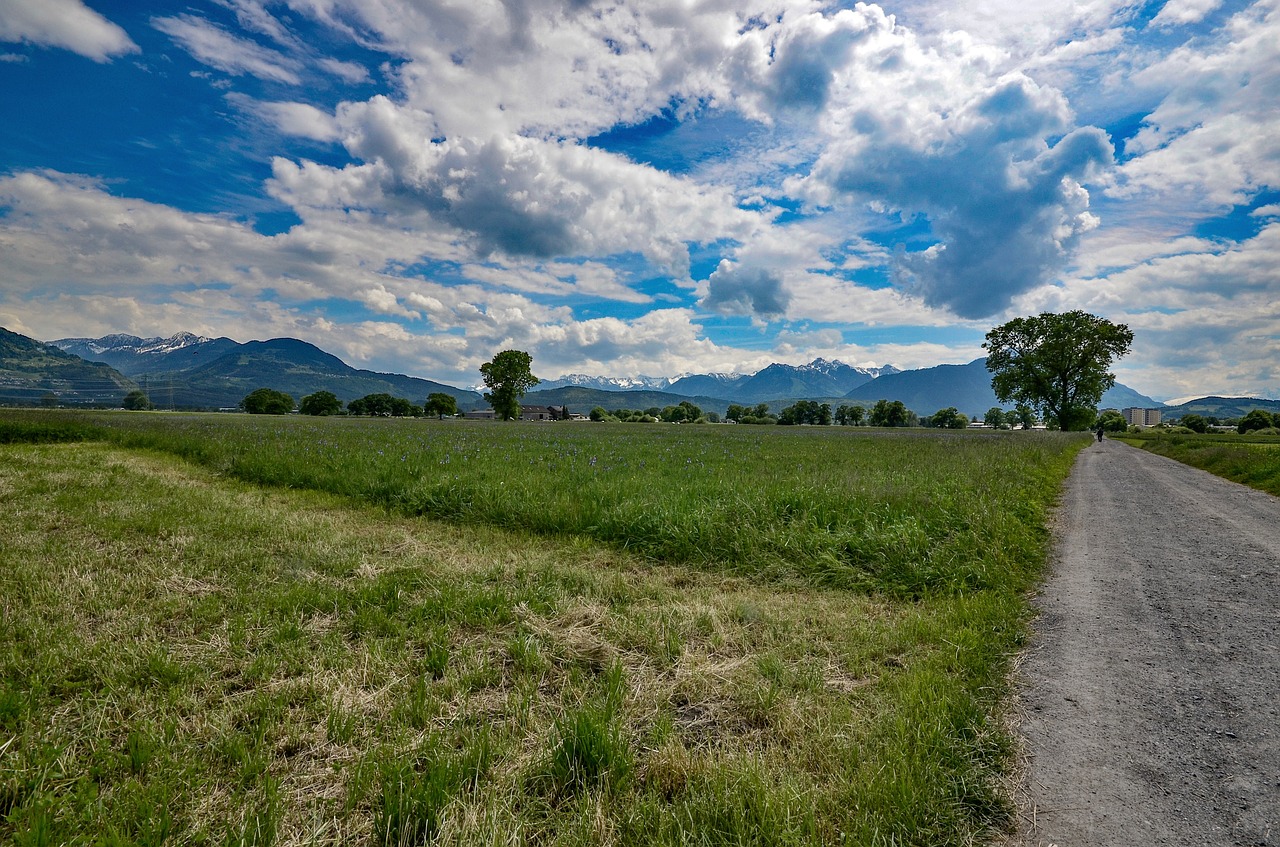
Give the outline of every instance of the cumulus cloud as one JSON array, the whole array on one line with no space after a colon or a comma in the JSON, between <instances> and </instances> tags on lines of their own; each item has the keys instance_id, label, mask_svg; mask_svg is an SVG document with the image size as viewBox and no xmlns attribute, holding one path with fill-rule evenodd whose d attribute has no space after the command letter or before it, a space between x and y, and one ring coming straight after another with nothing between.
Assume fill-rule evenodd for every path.
<instances>
[{"instance_id":1,"label":"cumulus cloud","mask_svg":"<svg viewBox=\"0 0 1280 847\"><path fill-rule=\"evenodd\" d=\"M699 302L704 308L729 315L751 315L767 318L779 317L785 313L789 297L778 274L763 268L739 266L728 260L722 260L717 268L708 278L708 294Z\"/></svg>"},{"instance_id":2,"label":"cumulus cloud","mask_svg":"<svg viewBox=\"0 0 1280 847\"><path fill-rule=\"evenodd\" d=\"M433 140L431 116L378 97L364 104L347 104L337 117L345 146L366 164L339 169L311 164L299 166L277 161L272 189L276 197L300 208L336 205L375 208L397 215L391 226L444 230L477 257L553 258L638 252L679 279L689 276L688 243L746 236L758 222L759 215L738 209L730 193L634 164L619 156L571 142L500 136L484 139Z\"/></svg>"},{"instance_id":3,"label":"cumulus cloud","mask_svg":"<svg viewBox=\"0 0 1280 847\"><path fill-rule=\"evenodd\" d=\"M81 0L0 0L0 40L12 42L26 42L43 46L65 48L98 62L105 62L114 56L139 52L139 48L122 28L85 6Z\"/></svg>"},{"instance_id":4,"label":"cumulus cloud","mask_svg":"<svg viewBox=\"0 0 1280 847\"><path fill-rule=\"evenodd\" d=\"M1089 195L1081 183L1112 163L1112 149L1106 134L1095 128L1073 129L1051 146L1043 140L1069 127L1069 109L1058 92L1040 87L1023 75L1012 75L956 104L954 112L913 134L893 109L857 108L850 117L855 131L848 140L834 140L819 160L809 183L799 189L820 198L828 191L910 214L925 213L939 242L925 251L899 254L900 277L929 304L948 308L963 318L979 318L1000 311L1017 294L1049 281L1068 259L1079 236L1096 225L1097 219L1088 212Z\"/></svg>"},{"instance_id":5,"label":"cumulus cloud","mask_svg":"<svg viewBox=\"0 0 1280 847\"><path fill-rule=\"evenodd\" d=\"M157 17L152 19L152 26L170 37L201 63L234 76L247 74L266 80L296 85L302 83L299 74L300 66L297 60L245 38L240 37L205 19L189 14L173 17Z\"/></svg>"},{"instance_id":6,"label":"cumulus cloud","mask_svg":"<svg viewBox=\"0 0 1280 847\"><path fill-rule=\"evenodd\" d=\"M1236 14L1206 42L1188 42L1134 75L1135 82L1165 91L1159 106L1145 118L1142 130L1126 144L1125 152L1132 157L1122 165L1114 196L1131 198L1145 194L1164 196L1179 209L1223 207L1241 203L1265 186L1280 186L1280 152L1275 131L1275 106L1280 88L1280 54L1274 49L1280 38L1280 4L1264 1Z\"/></svg>"}]
</instances>

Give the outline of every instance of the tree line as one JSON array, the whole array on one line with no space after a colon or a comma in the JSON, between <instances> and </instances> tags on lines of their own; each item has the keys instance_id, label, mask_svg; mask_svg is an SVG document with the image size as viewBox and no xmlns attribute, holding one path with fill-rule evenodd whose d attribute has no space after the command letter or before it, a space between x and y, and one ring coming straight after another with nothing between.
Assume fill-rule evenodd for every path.
<instances>
[{"instance_id":1,"label":"tree line","mask_svg":"<svg viewBox=\"0 0 1280 847\"><path fill-rule=\"evenodd\" d=\"M999 402L1015 403L1013 410L991 407L982 418L987 428L1031 428L1038 414L1047 426L1065 431L1092 428L1121 432L1127 425L1117 410L1096 410L1102 394L1116 384L1116 376L1108 371L1114 360L1128 353L1134 336L1128 327L1078 310L1015 319L989 331L982 346L988 351L987 368L992 372L992 388ZM802 399L773 415L765 402L751 406L730 403L723 419L737 424L824 425L895 427L921 426L954 429L966 428L971 421L955 407L943 408L922 419L901 401L880 400L870 409L844 403L833 410L831 404ZM443 393L432 393L422 407L388 394L371 394L343 405L330 391L320 391L303 398L298 411L314 415L342 414L380 416L457 415L456 397ZM532 374L532 357L525 351L504 350L479 368L488 391L483 396L503 421L521 417L520 398L540 380ZM590 416L593 421L716 423L721 417L684 400L678 404L641 410L594 408ZM293 397L264 387L248 394L239 406L248 413L283 414L293 411ZM1237 423L1239 433L1280 429L1280 417L1256 408ZM1205 432L1214 422L1190 413L1180 423L1192 431ZM125 408L148 409L151 403L137 390L125 398Z\"/></svg>"}]
</instances>

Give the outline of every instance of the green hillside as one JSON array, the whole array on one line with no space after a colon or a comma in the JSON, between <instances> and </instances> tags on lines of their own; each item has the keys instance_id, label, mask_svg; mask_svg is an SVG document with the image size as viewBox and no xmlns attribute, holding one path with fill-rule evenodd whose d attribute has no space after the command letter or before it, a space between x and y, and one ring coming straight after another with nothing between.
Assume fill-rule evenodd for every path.
<instances>
[{"instance_id":1,"label":"green hillside","mask_svg":"<svg viewBox=\"0 0 1280 847\"><path fill-rule=\"evenodd\" d=\"M0 405L31 405L55 401L60 404L93 405L118 405L127 393L137 387L133 382L108 365L90 362L25 336L0 328Z\"/></svg>"},{"instance_id":2,"label":"green hillside","mask_svg":"<svg viewBox=\"0 0 1280 847\"><path fill-rule=\"evenodd\" d=\"M460 407L467 408L481 402L479 394L432 381L398 374L386 374L352 368L336 357L306 342L288 337L259 342L250 342L198 368L179 375L149 374L145 380L153 395L153 401L162 406L221 408L236 406L248 392L265 387L288 393L298 400L308 394L322 390L330 391L345 403L371 393L388 393L421 405L430 393L441 392L456 396Z\"/></svg>"},{"instance_id":3,"label":"green hillside","mask_svg":"<svg viewBox=\"0 0 1280 847\"><path fill-rule=\"evenodd\" d=\"M1217 417L1221 419L1233 419L1242 417L1254 409L1261 409L1273 414L1280 413L1280 400L1240 397L1228 397L1210 396L1167 407L1163 411L1164 418L1172 420L1187 414L1197 414L1203 417Z\"/></svg>"}]
</instances>

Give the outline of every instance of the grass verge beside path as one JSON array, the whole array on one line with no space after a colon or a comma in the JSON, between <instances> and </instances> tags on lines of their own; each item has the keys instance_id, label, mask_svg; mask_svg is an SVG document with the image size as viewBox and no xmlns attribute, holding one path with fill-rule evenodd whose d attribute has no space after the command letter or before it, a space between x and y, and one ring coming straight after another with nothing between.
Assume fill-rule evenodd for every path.
<instances>
[{"instance_id":1,"label":"grass verge beside path","mask_svg":"<svg viewBox=\"0 0 1280 847\"><path fill-rule=\"evenodd\" d=\"M1228 479L1280 497L1280 439L1273 436L1239 436L1231 434L1195 435L1154 433L1113 436L1130 444Z\"/></svg>"},{"instance_id":2,"label":"grass verge beside path","mask_svg":"<svg viewBox=\"0 0 1280 847\"><path fill-rule=\"evenodd\" d=\"M885 454L840 439L725 440L700 432L674 438L662 433L619 461L641 462L659 448L677 455L762 451L807 465L774 472L754 503L791 503L763 529L782 538L794 526L797 550L820 549L821 528L848 544L856 524L839 509L881 509L863 527L916 525L915 535L897 530L939 577L906 592L891 578L882 592L803 579L804 569L729 568L724 552L686 562L640 555L582 532L521 532L497 526L434 522L329 493L258 487L165 455L99 443L0 446L0 839L19 844L956 844L978 843L1010 823L1001 782L1010 754L999 716L1009 658L1022 641L1027 612L1023 597L1044 555L1042 515L1082 440L1024 441L1015 460L990 458L1005 440L918 440L927 463L971 469L983 483L998 474L1026 502L1016 513L992 517L1010 498L965 503L966 480L914 491L947 473L907 462L912 441L885 439ZM631 510L648 495L643 472L604 480L631 486L612 503ZM1009 550L964 552L965 543L1003 529ZM813 484L823 478L860 488L843 501ZM741 479L743 471L724 458L719 479ZM947 566L985 575L981 580L950 578ZM356 469L383 466L353 452Z\"/></svg>"}]
</instances>

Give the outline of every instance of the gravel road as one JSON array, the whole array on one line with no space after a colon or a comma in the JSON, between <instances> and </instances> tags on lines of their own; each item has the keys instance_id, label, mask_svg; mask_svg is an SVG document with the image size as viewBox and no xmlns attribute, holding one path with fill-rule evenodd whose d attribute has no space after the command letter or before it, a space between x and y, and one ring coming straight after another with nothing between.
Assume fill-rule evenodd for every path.
<instances>
[{"instance_id":1,"label":"gravel road","mask_svg":"<svg viewBox=\"0 0 1280 847\"><path fill-rule=\"evenodd\" d=\"M1280 845L1280 499L1111 440L1093 444L1079 456L1056 517L1056 555L1040 597L1036 635L1021 668L1022 728L1028 756L1021 838L1026 845Z\"/></svg>"}]
</instances>

